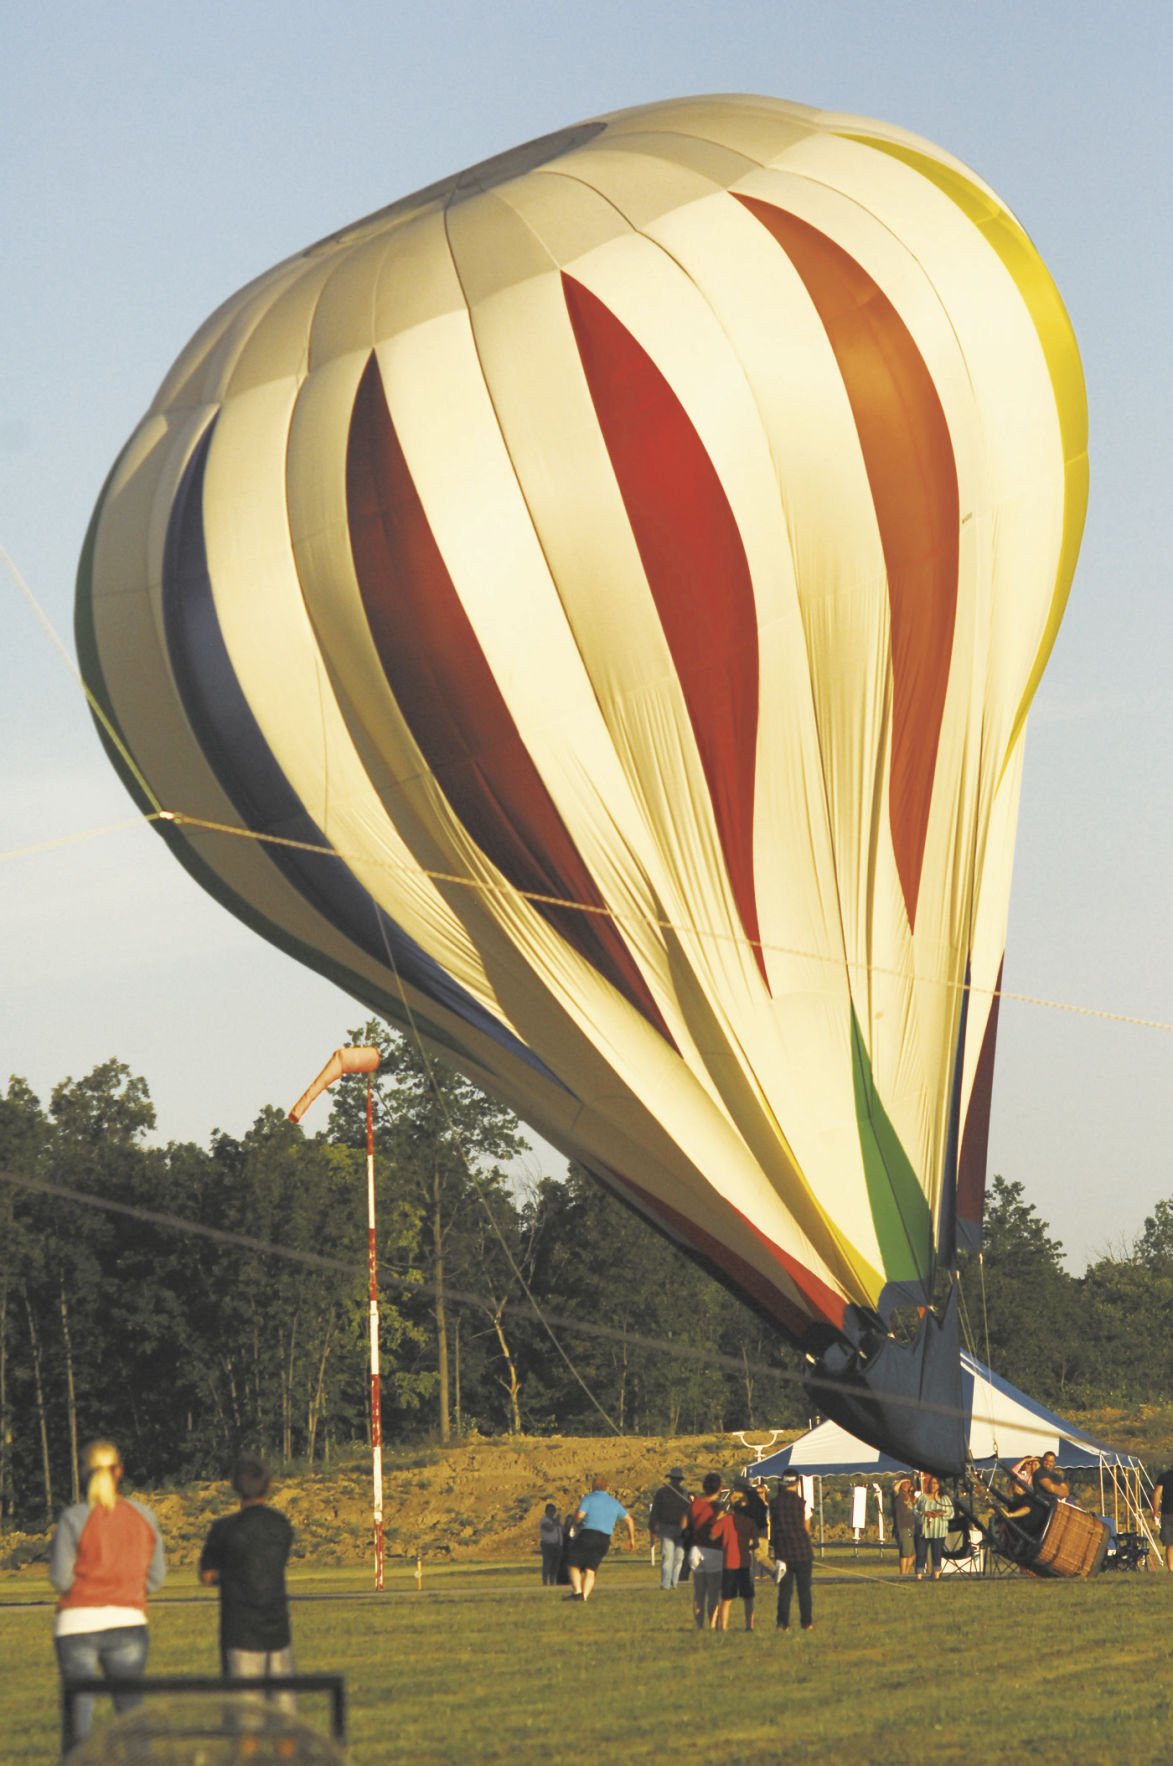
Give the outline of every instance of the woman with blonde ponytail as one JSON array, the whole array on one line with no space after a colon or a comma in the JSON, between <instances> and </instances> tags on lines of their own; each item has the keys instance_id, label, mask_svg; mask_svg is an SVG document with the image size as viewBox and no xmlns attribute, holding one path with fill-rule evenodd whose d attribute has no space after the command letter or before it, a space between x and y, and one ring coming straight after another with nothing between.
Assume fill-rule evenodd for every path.
<instances>
[{"instance_id":1,"label":"woman with blonde ponytail","mask_svg":"<svg viewBox=\"0 0 1173 1766\"><path fill-rule=\"evenodd\" d=\"M123 1468L118 1448L107 1439L90 1443L84 1454L86 1500L63 1511L54 1534L50 1558L50 1578L59 1595L54 1634L62 1682L96 1677L129 1678L144 1674L148 1651L147 1596L161 1586L165 1572L163 1545L157 1521L149 1508L119 1495ZM86 1696L75 1701L73 1739L80 1742L90 1731L94 1700ZM135 1694L115 1693L114 1705L120 1712L140 1702Z\"/></svg>"}]
</instances>

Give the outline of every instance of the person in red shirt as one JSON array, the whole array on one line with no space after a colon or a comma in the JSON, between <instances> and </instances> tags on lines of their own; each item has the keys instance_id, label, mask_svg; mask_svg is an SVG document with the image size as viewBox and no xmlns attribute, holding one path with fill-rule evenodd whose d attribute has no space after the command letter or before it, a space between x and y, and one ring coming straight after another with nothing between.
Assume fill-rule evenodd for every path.
<instances>
[{"instance_id":1,"label":"person in red shirt","mask_svg":"<svg viewBox=\"0 0 1173 1766\"><path fill-rule=\"evenodd\" d=\"M744 1603L746 1630L755 1630L753 1567L752 1554L759 1540L755 1518L742 1506L735 1506L720 1515L711 1527L711 1538L722 1549L723 1567L721 1599L716 1628L727 1631L733 1601L740 1596Z\"/></svg>"},{"instance_id":2,"label":"person in red shirt","mask_svg":"<svg viewBox=\"0 0 1173 1766\"><path fill-rule=\"evenodd\" d=\"M110 1440L92 1442L85 1454L86 1500L62 1511L51 1544L49 1575L59 1596L53 1635L62 1681L96 1678L133 1678L143 1675L148 1654L147 1597L161 1586L165 1577L164 1547L157 1522L151 1510L118 1494L124 1469L118 1449ZM75 1699L72 1741L81 1741L90 1733L95 1699L88 1696ZM115 1693L115 1710L128 1710L140 1702L137 1694Z\"/></svg>"},{"instance_id":3,"label":"person in red shirt","mask_svg":"<svg viewBox=\"0 0 1173 1766\"><path fill-rule=\"evenodd\" d=\"M686 1536L689 1542L694 1617L697 1628L716 1627L722 1595L723 1555L720 1545L711 1540L711 1528L719 1513L717 1505L722 1489L722 1478L718 1472L705 1474L702 1484L702 1493L691 1502Z\"/></svg>"}]
</instances>

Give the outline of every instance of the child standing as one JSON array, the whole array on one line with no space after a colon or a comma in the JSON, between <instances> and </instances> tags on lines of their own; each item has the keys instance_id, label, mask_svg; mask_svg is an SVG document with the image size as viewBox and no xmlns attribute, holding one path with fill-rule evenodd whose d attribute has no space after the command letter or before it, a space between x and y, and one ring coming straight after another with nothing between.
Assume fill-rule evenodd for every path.
<instances>
[{"instance_id":1,"label":"child standing","mask_svg":"<svg viewBox=\"0 0 1173 1766\"><path fill-rule=\"evenodd\" d=\"M292 1677L295 1673L285 1573L294 1533L286 1517L266 1504L271 1478L263 1461L245 1454L238 1461L232 1483L241 1500L238 1512L214 1521L202 1551L199 1567L200 1582L220 1589L220 1636L222 1672L232 1678ZM296 1703L288 1693L275 1702L290 1710Z\"/></svg>"},{"instance_id":2,"label":"child standing","mask_svg":"<svg viewBox=\"0 0 1173 1766\"><path fill-rule=\"evenodd\" d=\"M542 1564L542 1582L544 1586L555 1586L558 1581L558 1575L562 1557L564 1540L563 1529L557 1510L553 1502L547 1502L544 1514L539 1523L539 1546Z\"/></svg>"}]
</instances>

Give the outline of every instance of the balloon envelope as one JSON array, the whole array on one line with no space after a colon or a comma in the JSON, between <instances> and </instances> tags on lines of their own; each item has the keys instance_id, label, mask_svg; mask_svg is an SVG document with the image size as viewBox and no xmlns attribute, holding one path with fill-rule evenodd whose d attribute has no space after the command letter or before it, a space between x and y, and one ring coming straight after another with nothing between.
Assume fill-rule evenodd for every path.
<instances>
[{"instance_id":1,"label":"balloon envelope","mask_svg":"<svg viewBox=\"0 0 1173 1766\"><path fill-rule=\"evenodd\" d=\"M1026 714L1069 593L1086 498L1086 411L1078 352L1058 294L1021 225L977 176L941 150L892 126L761 97L673 101L589 121L446 180L294 255L231 298L188 344L114 468L95 513L81 568L77 632L86 675L124 750L111 753L140 801L191 819L159 829L194 876L255 929L427 1042L724 1275L795 1338L816 1344L908 1296L921 1301L980 1221L994 1029Z\"/></svg>"}]
</instances>

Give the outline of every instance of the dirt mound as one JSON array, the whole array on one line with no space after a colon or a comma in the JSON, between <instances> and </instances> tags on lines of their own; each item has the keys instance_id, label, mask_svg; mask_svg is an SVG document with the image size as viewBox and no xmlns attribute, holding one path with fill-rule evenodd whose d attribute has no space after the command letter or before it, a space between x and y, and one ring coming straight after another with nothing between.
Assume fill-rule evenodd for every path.
<instances>
[{"instance_id":1,"label":"dirt mound","mask_svg":"<svg viewBox=\"0 0 1173 1766\"><path fill-rule=\"evenodd\" d=\"M389 1452L383 1478L386 1558L440 1562L526 1558L536 1553L538 1519L551 1500L561 1516L572 1510L597 1474L605 1477L612 1492L631 1510L643 1541L649 1502L670 1467L680 1463L693 1490L708 1469L731 1473L753 1454L728 1436L683 1438L543 1436L464 1440L458 1445ZM327 1468L276 1475L272 1501L289 1516L297 1532L296 1557L303 1564L324 1567L368 1562L371 1549L371 1469L369 1455L356 1450ZM198 1482L179 1490L127 1490L153 1508L163 1533L169 1564L176 1569L194 1566L212 1521L237 1505L227 1482ZM8 1534L0 1545L0 1567L44 1573L50 1535Z\"/></svg>"},{"instance_id":2,"label":"dirt mound","mask_svg":"<svg viewBox=\"0 0 1173 1766\"><path fill-rule=\"evenodd\" d=\"M727 1470L739 1463L741 1450L724 1438L687 1439L538 1437L472 1441L390 1461L384 1475L385 1544L388 1557L458 1560L525 1557L536 1551L538 1520L547 1502L553 1501L561 1515L573 1509L595 1476L601 1475L643 1528L650 1499L670 1466L680 1463L694 1484L711 1467ZM365 1561L370 1549L371 1509L370 1472L365 1460L355 1459L331 1476L283 1479L274 1500L291 1517L308 1561Z\"/></svg>"},{"instance_id":3,"label":"dirt mound","mask_svg":"<svg viewBox=\"0 0 1173 1766\"><path fill-rule=\"evenodd\" d=\"M574 1508L595 1475L606 1476L611 1489L632 1512L643 1544L650 1499L671 1465L682 1465L690 1488L696 1490L705 1471L715 1468L728 1475L754 1455L730 1435L681 1438L556 1436L465 1439L459 1445L390 1450L385 1457L384 1488L385 1539L388 1560L481 1561L530 1558L536 1552L538 1519L549 1500L562 1516ZM323 1567L369 1563L371 1547L371 1470L369 1454L356 1449L325 1468L277 1474L272 1501L288 1514L297 1532L296 1556L303 1564ZM127 1491L148 1503L157 1514L173 1568L194 1566L212 1520L234 1509L236 1500L227 1482L195 1483L183 1489ZM1173 1409L1165 1407L1133 1416L1105 1412L1080 1420L1095 1435L1148 1454L1172 1432ZM0 1541L0 1567L44 1574L50 1535L7 1533ZM777 1447L796 1437L795 1430L778 1438Z\"/></svg>"}]
</instances>

